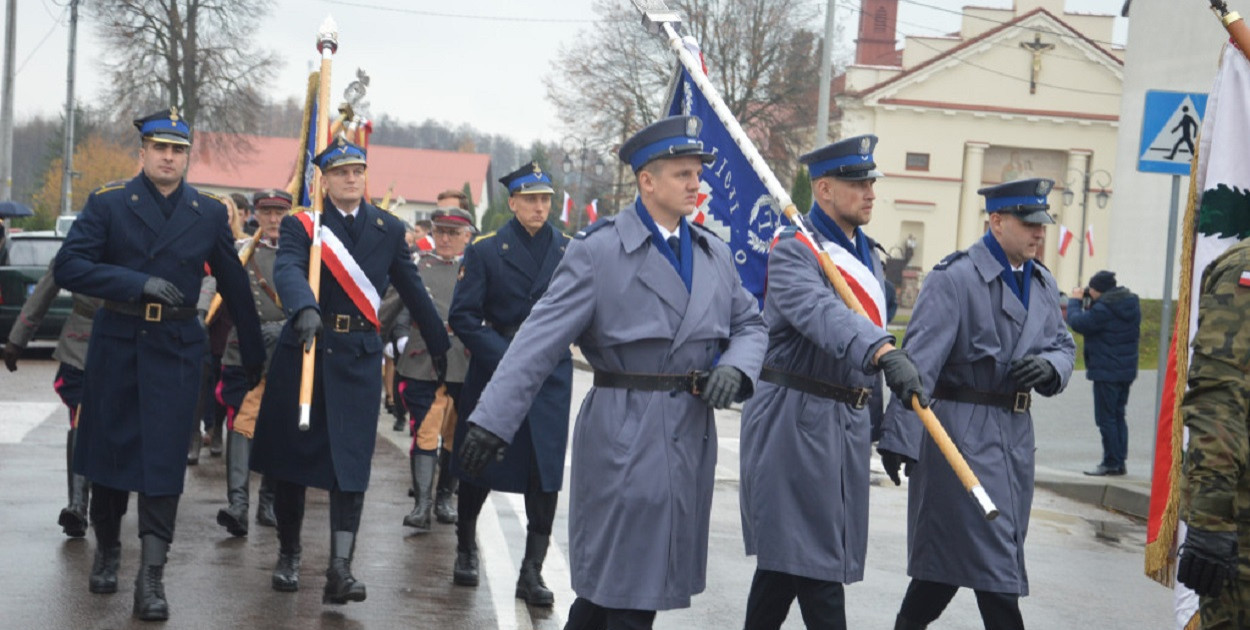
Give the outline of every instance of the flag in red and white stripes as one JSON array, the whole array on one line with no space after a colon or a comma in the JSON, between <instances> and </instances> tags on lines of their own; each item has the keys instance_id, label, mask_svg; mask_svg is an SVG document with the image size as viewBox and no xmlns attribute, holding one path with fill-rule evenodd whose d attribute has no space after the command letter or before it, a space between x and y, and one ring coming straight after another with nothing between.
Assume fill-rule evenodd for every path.
<instances>
[{"instance_id":1,"label":"flag in red and white stripes","mask_svg":"<svg viewBox=\"0 0 1250 630\"><path fill-rule=\"evenodd\" d=\"M1074 239L1074 235L1066 226L1061 224L1058 231L1058 252L1060 256L1065 255L1068 248Z\"/></svg>"},{"instance_id":2,"label":"flag in red and white stripes","mask_svg":"<svg viewBox=\"0 0 1250 630\"><path fill-rule=\"evenodd\" d=\"M585 208L587 225L593 223L598 219L597 206L597 199L593 199Z\"/></svg>"},{"instance_id":3,"label":"flag in red and white stripes","mask_svg":"<svg viewBox=\"0 0 1250 630\"><path fill-rule=\"evenodd\" d=\"M1093 257L1094 255L1094 242L1093 227L1090 223L1085 233L1085 243L1088 256Z\"/></svg>"},{"instance_id":4,"label":"flag in red and white stripes","mask_svg":"<svg viewBox=\"0 0 1250 630\"><path fill-rule=\"evenodd\" d=\"M570 218L572 207L572 200L568 193L564 191L563 196L563 201L560 219L564 224L568 225L570 222Z\"/></svg>"}]
</instances>

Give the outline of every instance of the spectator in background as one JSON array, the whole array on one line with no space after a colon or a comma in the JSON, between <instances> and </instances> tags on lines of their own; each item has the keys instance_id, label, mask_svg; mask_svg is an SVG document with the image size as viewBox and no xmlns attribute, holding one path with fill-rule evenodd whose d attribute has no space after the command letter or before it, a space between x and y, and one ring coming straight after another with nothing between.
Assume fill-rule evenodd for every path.
<instances>
[{"instance_id":1,"label":"spectator in background","mask_svg":"<svg viewBox=\"0 0 1250 630\"><path fill-rule=\"evenodd\" d=\"M430 252L434 250L434 242L431 234L432 230L432 222L429 220L420 220L415 222L413 232L415 232L415 245L412 246L415 254Z\"/></svg>"},{"instance_id":2,"label":"spectator in background","mask_svg":"<svg viewBox=\"0 0 1250 630\"><path fill-rule=\"evenodd\" d=\"M237 192L229 194L231 199L234 203L237 209L238 220L243 232L248 236L255 234L259 225L251 203L246 195Z\"/></svg>"},{"instance_id":3,"label":"spectator in background","mask_svg":"<svg viewBox=\"0 0 1250 630\"><path fill-rule=\"evenodd\" d=\"M1117 286L1114 272L1104 270L1098 272L1090 279L1088 288L1074 288L1067 309L1067 324L1076 332L1084 336L1084 354L1087 378L1093 381L1096 423L1102 436L1103 456L1101 463L1084 474L1094 476L1125 475L1128 437L1125 413L1130 387L1137 375L1141 318L1139 297L1126 288Z\"/></svg>"}]
</instances>

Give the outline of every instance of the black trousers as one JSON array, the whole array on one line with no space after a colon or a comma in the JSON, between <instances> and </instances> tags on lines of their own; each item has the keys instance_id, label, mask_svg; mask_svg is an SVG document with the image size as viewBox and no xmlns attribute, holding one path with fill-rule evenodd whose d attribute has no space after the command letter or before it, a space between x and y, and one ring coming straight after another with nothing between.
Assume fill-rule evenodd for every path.
<instances>
[{"instance_id":1,"label":"black trousers","mask_svg":"<svg viewBox=\"0 0 1250 630\"><path fill-rule=\"evenodd\" d=\"M541 482L536 464L531 463L528 484L524 497L527 520L527 533L550 537L558 501L558 492L545 492L541 490ZM459 486L458 495L458 507L457 534L458 548L463 550L476 549L475 535L477 519L490 492L489 488L464 480Z\"/></svg>"},{"instance_id":2,"label":"black trousers","mask_svg":"<svg viewBox=\"0 0 1250 630\"><path fill-rule=\"evenodd\" d=\"M757 569L754 576L748 600L744 630L774 630L781 627L794 600L798 599L801 614L808 630L846 630L844 589L841 583L808 578L780 572Z\"/></svg>"},{"instance_id":3,"label":"black trousers","mask_svg":"<svg viewBox=\"0 0 1250 630\"><path fill-rule=\"evenodd\" d=\"M571 606L564 630L651 630L656 616L656 611L624 609L612 609L599 606L586 599L577 597Z\"/></svg>"},{"instance_id":4,"label":"black trousers","mask_svg":"<svg viewBox=\"0 0 1250 630\"><path fill-rule=\"evenodd\" d=\"M923 626L931 623L939 617L956 593L959 587L954 585L923 580L913 579L908 587L899 615L913 623ZM986 630L1024 630L1024 625L1019 607L1019 596L1015 594L975 590L978 607Z\"/></svg>"},{"instance_id":5,"label":"black trousers","mask_svg":"<svg viewBox=\"0 0 1250 630\"><path fill-rule=\"evenodd\" d=\"M127 513L130 492L105 486L95 483L92 487L89 510L90 519L99 547L111 547L120 544L120 530L122 517ZM170 544L173 540L177 511L180 495L151 496L138 492L138 534L141 538L146 535L153 535Z\"/></svg>"},{"instance_id":6,"label":"black trousers","mask_svg":"<svg viewBox=\"0 0 1250 630\"><path fill-rule=\"evenodd\" d=\"M300 534L305 509L306 487L295 483L274 479L274 510L282 553L298 553L300 549ZM330 533L345 532L358 533L364 503L364 493L330 490Z\"/></svg>"}]
</instances>

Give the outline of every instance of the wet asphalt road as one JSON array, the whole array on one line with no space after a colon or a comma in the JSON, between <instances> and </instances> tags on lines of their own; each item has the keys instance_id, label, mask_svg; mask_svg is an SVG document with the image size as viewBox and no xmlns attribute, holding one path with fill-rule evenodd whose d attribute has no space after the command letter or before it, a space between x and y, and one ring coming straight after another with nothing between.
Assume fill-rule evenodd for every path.
<instances>
[{"instance_id":1,"label":"wet asphalt road","mask_svg":"<svg viewBox=\"0 0 1250 630\"><path fill-rule=\"evenodd\" d=\"M562 495L552 550L543 573L557 596L554 609L529 608L512 596L524 543L524 510L519 496L493 493L478 524L484 576L480 588L455 587L450 581L455 544L453 526L437 525L431 534L415 536L399 523L409 510L406 436L390 431L390 418L381 418L373 471L353 571L369 587L366 603L323 607L320 598L328 552L328 505L325 492L309 490L300 592L282 595L269 589L269 575L278 549L274 530L254 526L247 538L232 538L214 523L216 511L225 504L225 462L203 450L200 465L189 468L165 580L173 618L164 627L193 629L250 628L541 628L561 628L571 599L567 565L567 504ZM123 524L123 554L117 595L91 595L86 587L94 539L66 539L54 521L65 502L64 441L67 415L50 388L55 365L46 349L23 361L18 372L0 374L0 629L148 628L163 625L134 621L130 615L137 555L134 502ZM1170 615L1171 592L1142 577L1144 526L1120 516L1039 490L1027 549L1032 595L1021 602L1030 628L1164 628ZM743 555L737 501L737 412L720 413L720 460L712 520L707 592L694 598L692 609L659 613L656 628L740 628L755 562ZM879 485L874 488L866 580L847 588L848 627L889 629L908 580L905 573L905 489ZM981 627L972 593L961 592L933 629L973 629ZM576 371L574 399L579 402L589 384L589 373ZM784 629L803 628L796 605ZM1085 427L1065 409L1064 420Z\"/></svg>"}]
</instances>

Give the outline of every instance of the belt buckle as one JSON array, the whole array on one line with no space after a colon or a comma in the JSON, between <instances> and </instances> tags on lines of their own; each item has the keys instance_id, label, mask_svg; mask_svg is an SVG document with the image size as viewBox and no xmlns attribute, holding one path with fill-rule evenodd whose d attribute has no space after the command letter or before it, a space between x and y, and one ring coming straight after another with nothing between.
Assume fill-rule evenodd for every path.
<instances>
[{"instance_id":1,"label":"belt buckle","mask_svg":"<svg viewBox=\"0 0 1250 630\"><path fill-rule=\"evenodd\" d=\"M705 380L706 374L699 370L691 370L686 377L689 379L689 392L695 396L701 396L701 391L700 382Z\"/></svg>"},{"instance_id":2,"label":"belt buckle","mask_svg":"<svg viewBox=\"0 0 1250 630\"><path fill-rule=\"evenodd\" d=\"M857 391L857 398L852 407L857 410L862 409L865 407L871 395L871 388L859 388Z\"/></svg>"},{"instance_id":3,"label":"belt buckle","mask_svg":"<svg viewBox=\"0 0 1250 630\"><path fill-rule=\"evenodd\" d=\"M1015 392L1014 397L1015 395L1012 411L1014 413L1024 413L1028 412L1031 404L1030 392Z\"/></svg>"},{"instance_id":4,"label":"belt buckle","mask_svg":"<svg viewBox=\"0 0 1250 630\"><path fill-rule=\"evenodd\" d=\"M162 320L163 310L163 305L159 303L146 303L144 306L144 320L150 322L159 322Z\"/></svg>"},{"instance_id":5,"label":"belt buckle","mask_svg":"<svg viewBox=\"0 0 1250 630\"><path fill-rule=\"evenodd\" d=\"M333 331L337 333L345 333L350 332L351 316L349 315L339 314L335 316Z\"/></svg>"}]
</instances>

